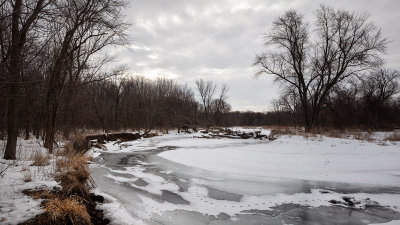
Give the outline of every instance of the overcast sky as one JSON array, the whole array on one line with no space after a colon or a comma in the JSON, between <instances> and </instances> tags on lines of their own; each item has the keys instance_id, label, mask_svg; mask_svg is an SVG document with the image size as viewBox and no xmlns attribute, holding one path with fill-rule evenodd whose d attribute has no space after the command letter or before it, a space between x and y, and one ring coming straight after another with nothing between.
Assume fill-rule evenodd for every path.
<instances>
[{"instance_id":1,"label":"overcast sky","mask_svg":"<svg viewBox=\"0 0 400 225\"><path fill-rule=\"evenodd\" d=\"M271 101L278 96L280 86L274 85L272 77L254 78L255 69L252 65L256 54L263 51L263 33L269 29L274 18L282 14L289 9L294 9L304 14L308 21L313 22L313 13L321 4L369 13L371 21L382 28L383 34L391 40L385 60L390 68L400 69L400 0L337 0L333 1L321 0L221 0L130 0L130 6L127 10L128 20L134 25L127 31L132 41L130 52L125 48L117 48L111 53L118 57L118 61L127 64L131 74L139 74L150 78L161 77L173 78L194 87L194 81L198 78L212 79L219 84L227 83L230 87L229 98L233 110L243 110L265 111L271 109Z\"/></svg>"}]
</instances>

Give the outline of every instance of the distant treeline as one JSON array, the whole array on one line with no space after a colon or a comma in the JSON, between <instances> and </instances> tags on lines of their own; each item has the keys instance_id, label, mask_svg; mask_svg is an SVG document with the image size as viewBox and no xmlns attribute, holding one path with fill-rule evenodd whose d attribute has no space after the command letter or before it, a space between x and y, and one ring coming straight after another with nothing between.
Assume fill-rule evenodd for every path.
<instances>
[{"instance_id":1,"label":"distant treeline","mask_svg":"<svg viewBox=\"0 0 400 225\"><path fill-rule=\"evenodd\" d=\"M95 82L85 83L85 80L71 80L67 79L63 91L58 100L57 117L54 123L58 133L67 137L73 132L84 129L101 130L105 132L125 130L147 130L158 129L189 128L200 126L224 126L226 122L226 116L230 109L230 105L226 101L227 87L223 86L219 89L213 82L200 79L196 81L195 91L186 85L179 84L174 80L162 78L153 80L138 76L127 78L121 78L121 76L117 76ZM17 117L19 133L25 132L26 139L32 133L38 137L45 136L46 116L45 112L47 103L45 96L47 89L41 84L45 82L43 77L37 77L38 83L23 89L23 97L19 98L18 103L23 110L19 111ZM7 118L6 107L0 107L0 114L1 118ZM0 123L0 130L5 135L6 119ZM3 96L7 93L3 91Z\"/></svg>"},{"instance_id":2,"label":"distant treeline","mask_svg":"<svg viewBox=\"0 0 400 225\"><path fill-rule=\"evenodd\" d=\"M354 79L348 82L344 85L336 86L325 101L318 117L315 122L317 128L331 127L334 128L352 128L375 129L390 129L400 127L400 97L399 72L391 70L378 70L365 75L360 79ZM248 112L230 112L227 116L228 125L255 126L265 125L304 126L304 119L300 100L295 91L285 91L279 98L273 101L274 111L264 113Z\"/></svg>"}]
</instances>

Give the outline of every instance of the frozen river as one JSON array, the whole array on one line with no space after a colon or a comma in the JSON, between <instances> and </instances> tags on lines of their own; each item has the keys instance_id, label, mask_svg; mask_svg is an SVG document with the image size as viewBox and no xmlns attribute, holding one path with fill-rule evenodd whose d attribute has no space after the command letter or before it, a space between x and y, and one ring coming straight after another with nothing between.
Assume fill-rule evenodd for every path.
<instances>
[{"instance_id":1,"label":"frozen river","mask_svg":"<svg viewBox=\"0 0 400 225\"><path fill-rule=\"evenodd\" d=\"M340 172L329 168L328 163L336 167L335 162L344 160L325 153L316 155L311 152L305 163L311 165L310 171L290 159L293 154L283 151L279 152L286 155L283 160L274 153L262 150L273 146L268 141L233 139L211 139L193 138L188 135L168 135L168 136L142 140L120 145L111 143L107 145L108 149L96 157L91 167L91 173L100 191L110 197L113 202L104 207L115 224L172 224L177 225L216 224L236 224L245 225L250 224L346 224L353 225L386 223L395 220L400 220L400 213L398 207L400 203L400 188L396 183L399 179L397 167L386 159L386 166L380 167L382 175L378 183L388 183L383 185L365 182L370 174L375 177L376 168L371 167L374 171L368 172L368 168L361 167L353 170L344 167L343 174L353 174L357 182L348 182L345 175L343 175L345 182L339 182ZM279 164L295 164L294 168L283 171L275 176L260 172L269 168L263 163L274 164L270 167L277 168ZM258 157L272 155L264 162L253 158L247 154ZM304 174L305 179L300 179L293 174ZM247 153L235 152L235 150L249 149ZM359 160L368 160L368 153ZM398 152L388 158L398 158ZM223 154L228 154L231 149L233 153L225 158ZM301 161L306 160L299 156L293 156ZM317 167L319 160L323 169ZM392 149L383 149L390 154ZM312 173L312 168L321 172ZM378 160L376 156L370 156Z\"/></svg>"}]
</instances>

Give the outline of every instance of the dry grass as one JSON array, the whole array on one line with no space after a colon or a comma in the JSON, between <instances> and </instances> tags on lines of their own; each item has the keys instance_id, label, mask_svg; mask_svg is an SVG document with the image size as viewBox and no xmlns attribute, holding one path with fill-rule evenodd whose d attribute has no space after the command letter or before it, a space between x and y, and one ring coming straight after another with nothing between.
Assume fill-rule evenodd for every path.
<instances>
[{"instance_id":1,"label":"dry grass","mask_svg":"<svg viewBox=\"0 0 400 225\"><path fill-rule=\"evenodd\" d=\"M62 192L65 196L76 195L82 197L86 197L91 187L90 184L91 184L91 180L89 172L86 170L78 170L76 171L72 171L56 176L56 180L61 183L59 184L63 187Z\"/></svg>"},{"instance_id":2,"label":"dry grass","mask_svg":"<svg viewBox=\"0 0 400 225\"><path fill-rule=\"evenodd\" d=\"M334 138L343 138L352 139L370 142L377 142L374 137L374 133L370 130L348 129L321 128L314 128L309 132L305 132L302 128L294 127L283 127L276 126L272 127L262 127L266 129L271 129L271 137L275 137L283 135L297 135L302 136L305 138L315 138L323 136ZM400 134L394 134L386 138L386 140L397 141L395 140L400 140Z\"/></svg>"},{"instance_id":3,"label":"dry grass","mask_svg":"<svg viewBox=\"0 0 400 225\"><path fill-rule=\"evenodd\" d=\"M87 196L89 190L93 182L90 176L87 165L88 158L81 153L77 153L69 152L69 153L58 159L56 163L56 170L61 173L55 177L56 179L63 187L62 193L67 196L73 195L77 195L83 197Z\"/></svg>"},{"instance_id":4,"label":"dry grass","mask_svg":"<svg viewBox=\"0 0 400 225\"><path fill-rule=\"evenodd\" d=\"M62 200L58 198L55 198L50 200L45 204L45 208L48 214L51 216L52 220L58 223L67 224L67 221L69 221L73 224L91 224L91 220L85 206L76 199L72 198L68 198Z\"/></svg>"},{"instance_id":5,"label":"dry grass","mask_svg":"<svg viewBox=\"0 0 400 225\"><path fill-rule=\"evenodd\" d=\"M305 133L300 130L301 129L290 127L270 127L271 131L270 135L271 137L275 137L283 135L297 135Z\"/></svg>"},{"instance_id":6,"label":"dry grass","mask_svg":"<svg viewBox=\"0 0 400 225\"><path fill-rule=\"evenodd\" d=\"M21 168L22 173L23 172L28 170L29 168L25 165L24 164Z\"/></svg>"},{"instance_id":7,"label":"dry grass","mask_svg":"<svg viewBox=\"0 0 400 225\"><path fill-rule=\"evenodd\" d=\"M29 194L32 198L36 200L37 199L52 199L56 197L56 195L52 193L47 190L42 190L44 191L35 191L27 194Z\"/></svg>"},{"instance_id":8,"label":"dry grass","mask_svg":"<svg viewBox=\"0 0 400 225\"><path fill-rule=\"evenodd\" d=\"M56 163L56 168L58 172L66 172L85 169L87 168L87 161L90 159L83 154L81 153L66 152L63 156L58 159Z\"/></svg>"},{"instance_id":9,"label":"dry grass","mask_svg":"<svg viewBox=\"0 0 400 225\"><path fill-rule=\"evenodd\" d=\"M392 134L387 136L385 139L385 141L398 142L400 142L400 132L394 132L396 133L392 133Z\"/></svg>"},{"instance_id":10,"label":"dry grass","mask_svg":"<svg viewBox=\"0 0 400 225\"><path fill-rule=\"evenodd\" d=\"M60 182L62 189L50 192L45 190L35 191L25 191L28 195L35 199L48 199L43 202L46 213L39 215L24 224L92 224L90 216L85 205L89 203L87 199L90 199L89 192L92 182L88 169L87 162L88 159L81 153L70 151L68 153L57 158L56 165L56 169L58 173L55 177L56 181Z\"/></svg>"},{"instance_id":11,"label":"dry grass","mask_svg":"<svg viewBox=\"0 0 400 225\"><path fill-rule=\"evenodd\" d=\"M32 174L30 170L29 169L25 171L24 171L23 175L24 173L24 180L23 178L24 182L31 182L32 180Z\"/></svg>"},{"instance_id":12,"label":"dry grass","mask_svg":"<svg viewBox=\"0 0 400 225\"><path fill-rule=\"evenodd\" d=\"M74 134L70 139L64 146L65 152L76 152L81 153L85 152L89 149L89 145L87 141L86 140L85 136L78 134Z\"/></svg>"},{"instance_id":13,"label":"dry grass","mask_svg":"<svg viewBox=\"0 0 400 225\"><path fill-rule=\"evenodd\" d=\"M55 152L56 156L56 160L52 161L49 155L39 154L40 150L32 155L33 165L46 165L50 161L54 171L52 174L62 187L62 189L55 189L51 191L43 190L25 190L24 194L28 195L35 199L44 199L42 206L46 211L23 223L25 225L41 224L45 225L54 224L92 224L90 214L101 221L103 220L101 212L95 211L95 206L93 202L91 194L89 192L93 185L93 181L88 170L88 158L84 154L83 147L78 144L82 143L82 138L76 138L75 140L71 140L63 151ZM27 174L26 183L32 176L30 167L24 167L20 170ZM48 167L36 167L33 171L46 169Z\"/></svg>"},{"instance_id":14,"label":"dry grass","mask_svg":"<svg viewBox=\"0 0 400 225\"><path fill-rule=\"evenodd\" d=\"M336 138L343 138L359 140L361 141L374 142L376 141L373 136L373 132L369 130L349 129L344 130L344 129L323 128L318 128L320 129L314 129L309 133L316 136L318 135L322 135L327 137Z\"/></svg>"},{"instance_id":15,"label":"dry grass","mask_svg":"<svg viewBox=\"0 0 400 225\"><path fill-rule=\"evenodd\" d=\"M35 152L32 157L33 162L32 166L48 166L50 164L50 160L51 158L49 154L44 154L40 151L35 151Z\"/></svg>"}]
</instances>

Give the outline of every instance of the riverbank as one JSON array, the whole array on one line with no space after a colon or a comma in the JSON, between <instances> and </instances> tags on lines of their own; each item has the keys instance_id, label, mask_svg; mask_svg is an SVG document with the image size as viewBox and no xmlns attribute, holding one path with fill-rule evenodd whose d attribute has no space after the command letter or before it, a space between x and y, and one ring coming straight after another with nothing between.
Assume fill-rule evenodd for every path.
<instances>
[{"instance_id":1,"label":"riverbank","mask_svg":"<svg viewBox=\"0 0 400 225\"><path fill-rule=\"evenodd\" d=\"M268 138L262 139L220 138L202 133L182 134L172 133L162 136L122 143L111 142L104 145L102 149L93 149L94 160L91 166L91 173L98 186L98 192L106 194L108 202L100 205L113 224L129 224L132 220L137 224L247 224L304 224L305 218L309 223L322 224L361 224L383 223L400 219L400 194L398 173L400 169L397 163L400 158L399 142L386 140L394 133L384 132L365 134L357 134L357 138L349 136L335 138L317 134L287 133L273 131L277 138L272 141Z\"/></svg>"},{"instance_id":2,"label":"riverbank","mask_svg":"<svg viewBox=\"0 0 400 225\"><path fill-rule=\"evenodd\" d=\"M95 145L84 154L85 147L70 143L61 151L50 154L41 145L41 140L18 140L18 161L0 161L1 180L0 195L0 224L51 224L64 223L85 224L179 224L203 224L212 223L246 224L250 221L277 223L284 221L298 224L289 218L297 218L296 213L318 213L309 217L315 222L345 224L346 220L355 220L354 224L370 224L361 220L379 223L400 219L400 193L398 176L400 169L397 165L400 145L395 132L332 132L325 134L309 134L296 130L277 130L246 128L232 128L234 132L253 133L255 138L236 134L230 137L219 131L210 134L205 132L179 133L172 131L167 134L154 132L152 137L123 142L117 140ZM333 221L337 213L351 213L342 221ZM321 218L317 214L326 214L333 217ZM272 213L279 215L271 218Z\"/></svg>"},{"instance_id":3,"label":"riverbank","mask_svg":"<svg viewBox=\"0 0 400 225\"><path fill-rule=\"evenodd\" d=\"M94 186L88 170L88 163L90 159L81 152L77 151L71 143L66 145L62 144L64 148L57 148L53 154L49 154L47 150L41 146L41 140L32 139L28 140L18 139L17 160L1 160L0 209L0 224L100 224L108 224L109 220L104 218L101 210L96 209L97 203L105 201L103 197L90 193Z\"/></svg>"}]
</instances>

